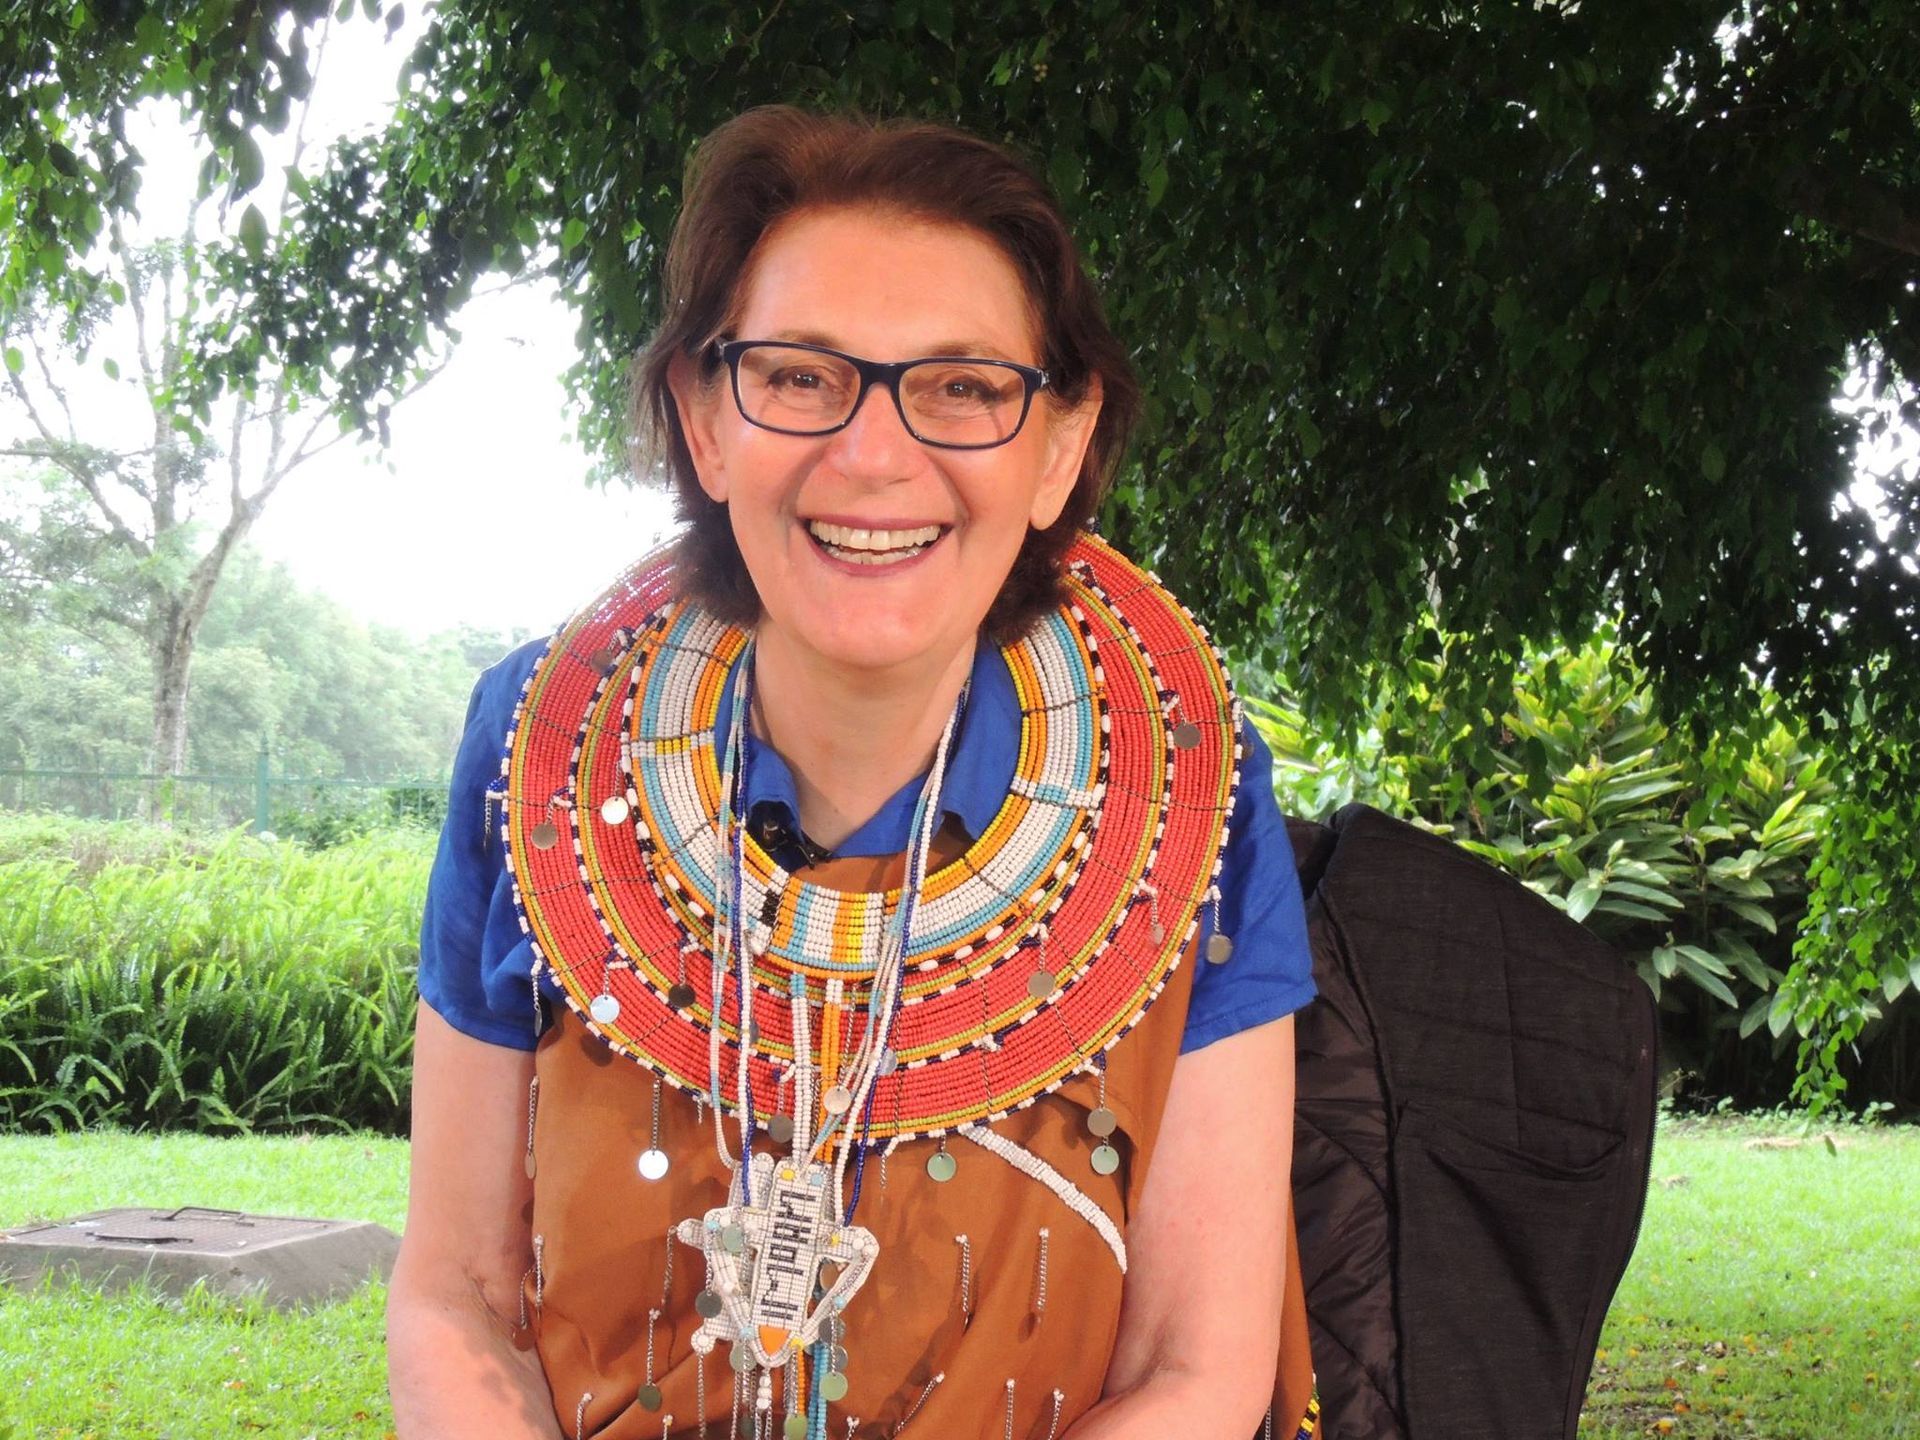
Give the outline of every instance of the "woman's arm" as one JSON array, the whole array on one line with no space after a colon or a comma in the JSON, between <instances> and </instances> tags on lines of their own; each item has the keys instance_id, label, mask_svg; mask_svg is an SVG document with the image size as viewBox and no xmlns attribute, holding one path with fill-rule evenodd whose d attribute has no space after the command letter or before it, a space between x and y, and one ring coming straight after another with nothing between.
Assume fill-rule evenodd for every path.
<instances>
[{"instance_id":1,"label":"woman's arm","mask_svg":"<svg viewBox=\"0 0 1920 1440\"><path fill-rule=\"evenodd\" d=\"M389 1383L400 1440L558 1440L548 1387L535 1351L515 1349L510 1335L519 1318L518 1284L531 1261L530 1216L532 1185L523 1172L532 1054L475 1040L454 1029L423 1001L418 1009L412 1101L412 1143L408 1217L389 1289L387 1312Z\"/></svg>"},{"instance_id":2,"label":"woman's arm","mask_svg":"<svg viewBox=\"0 0 1920 1440\"><path fill-rule=\"evenodd\" d=\"M1184 1056L1177 1062L1148 1178L1127 1233L1129 1261L1117 1342L1102 1401L1070 1430L1064 1440L1159 1440L1170 1433L1234 1440L1256 1434L1270 1402L1276 1367L1283 1291L1294 1091L1293 1021L1290 1017L1238 1033Z\"/></svg>"}]
</instances>

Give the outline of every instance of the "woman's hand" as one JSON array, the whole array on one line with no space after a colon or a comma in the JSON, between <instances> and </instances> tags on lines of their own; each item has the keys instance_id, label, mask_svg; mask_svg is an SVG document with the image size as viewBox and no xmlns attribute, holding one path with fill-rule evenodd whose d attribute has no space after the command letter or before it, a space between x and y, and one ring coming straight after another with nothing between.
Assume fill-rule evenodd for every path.
<instances>
[{"instance_id":1,"label":"woman's hand","mask_svg":"<svg viewBox=\"0 0 1920 1440\"><path fill-rule=\"evenodd\" d=\"M529 1227L532 1187L523 1170L532 1054L475 1040L455 1030L423 1001L418 1010L412 1098L412 1142L408 1218L387 1298L389 1382L400 1440L557 1440L560 1434L536 1351L515 1349L510 1335L519 1320L519 1283L532 1260Z\"/></svg>"},{"instance_id":2,"label":"woman's hand","mask_svg":"<svg viewBox=\"0 0 1920 1440\"><path fill-rule=\"evenodd\" d=\"M1290 1016L1215 1042L1177 1061L1146 1183L1127 1232L1129 1260L1118 1335L1102 1401L1070 1429L1062 1440L1157 1440L1174 1432L1206 1440L1240 1440L1257 1434L1273 1395L1284 1281L1294 1093L1293 1021Z\"/></svg>"}]
</instances>

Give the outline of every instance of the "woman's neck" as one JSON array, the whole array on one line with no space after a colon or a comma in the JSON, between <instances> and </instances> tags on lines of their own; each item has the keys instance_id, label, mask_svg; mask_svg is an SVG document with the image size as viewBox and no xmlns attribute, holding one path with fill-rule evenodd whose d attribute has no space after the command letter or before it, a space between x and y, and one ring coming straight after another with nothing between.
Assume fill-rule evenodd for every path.
<instances>
[{"instance_id":1,"label":"woman's neck","mask_svg":"<svg viewBox=\"0 0 1920 1440\"><path fill-rule=\"evenodd\" d=\"M780 633L763 628L755 646L753 729L785 759L794 777L801 829L811 840L830 849L837 847L906 783L929 767L945 726L971 671L976 643L971 639L953 654L912 666L877 670L846 670L788 643Z\"/></svg>"}]
</instances>

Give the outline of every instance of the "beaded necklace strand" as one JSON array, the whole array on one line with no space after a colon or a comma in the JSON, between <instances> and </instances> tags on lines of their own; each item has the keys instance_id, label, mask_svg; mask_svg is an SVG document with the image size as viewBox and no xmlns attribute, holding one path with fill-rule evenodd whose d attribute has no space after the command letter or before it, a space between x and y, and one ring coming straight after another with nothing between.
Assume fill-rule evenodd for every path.
<instances>
[{"instance_id":1,"label":"beaded necklace strand","mask_svg":"<svg viewBox=\"0 0 1920 1440\"><path fill-rule=\"evenodd\" d=\"M856 1049L831 1079L845 1098L816 1138L813 1132L816 1069L812 1056L810 1003L801 975L793 979L795 1125L791 1153L796 1159L814 1160L840 1128L838 1161L835 1167L835 1211L851 1224L866 1155L874 1086L889 1053L887 1044L900 993L915 906L924 884L952 742L967 699L964 686L946 722L912 816L906 871L869 990L866 1022ZM754 931L741 903L748 874L739 796L743 793L747 717L751 710L755 672L753 642L750 637L734 671L739 677L722 763L721 809L716 821L731 858L725 908L716 914L715 995L720 997L725 977L736 970L741 1001L740 1028L743 1037L752 1035ZM743 1199L756 1124L749 1063L751 1044L740 1045L736 1079L742 1157L736 1164L725 1145L719 1072L719 1025L709 1027L710 1092L720 1157L741 1179ZM844 1179L851 1157L859 1157L852 1200L846 1198ZM862 1116L857 1132L849 1117ZM823 1085L830 1079L822 1070L817 1077Z\"/></svg>"}]
</instances>

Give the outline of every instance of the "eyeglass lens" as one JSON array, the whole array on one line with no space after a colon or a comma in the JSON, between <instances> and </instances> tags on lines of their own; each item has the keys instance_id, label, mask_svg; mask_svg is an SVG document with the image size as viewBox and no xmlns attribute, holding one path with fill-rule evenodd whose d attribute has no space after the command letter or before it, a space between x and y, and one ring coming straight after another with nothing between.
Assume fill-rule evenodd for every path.
<instances>
[{"instance_id":1,"label":"eyeglass lens","mask_svg":"<svg viewBox=\"0 0 1920 1440\"><path fill-rule=\"evenodd\" d=\"M1026 384L1018 370L992 361L943 359L912 365L900 375L898 394L911 430L926 440L957 445L986 445L1006 440L1019 428L1026 404ZM811 350L773 345L754 345L741 352L738 362L738 398L744 414L753 423L788 432L821 433L837 428L849 419L860 396L860 372L843 360Z\"/></svg>"}]
</instances>

